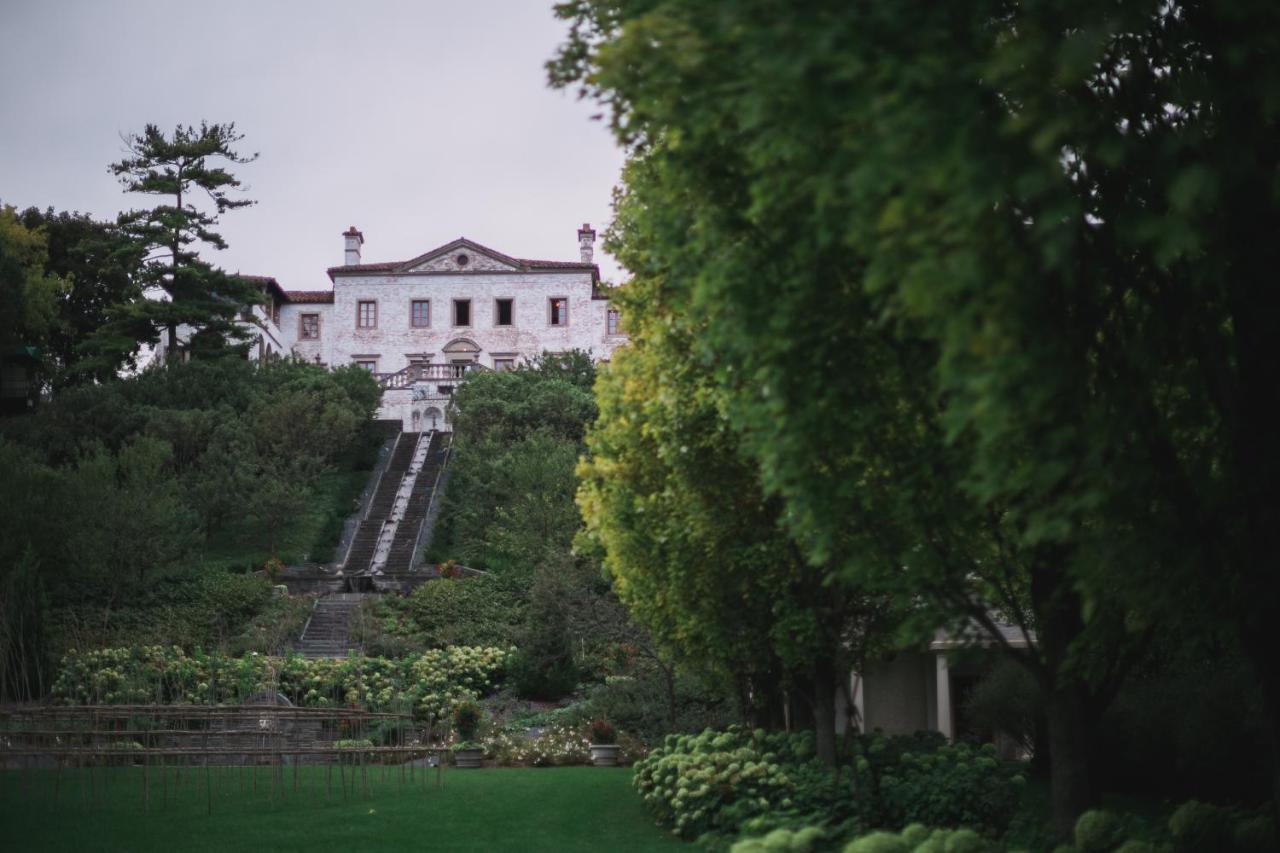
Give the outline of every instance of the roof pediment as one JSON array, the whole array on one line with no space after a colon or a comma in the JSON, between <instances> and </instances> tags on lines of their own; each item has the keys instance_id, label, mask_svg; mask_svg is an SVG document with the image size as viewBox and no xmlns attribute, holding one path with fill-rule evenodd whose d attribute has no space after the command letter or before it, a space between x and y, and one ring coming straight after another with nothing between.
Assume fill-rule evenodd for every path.
<instances>
[{"instance_id":1,"label":"roof pediment","mask_svg":"<svg viewBox=\"0 0 1280 853\"><path fill-rule=\"evenodd\" d=\"M455 272L478 271L516 271L522 268L521 261L461 237L403 263L397 272Z\"/></svg>"},{"instance_id":2,"label":"roof pediment","mask_svg":"<svg viewBox=\"0 0 1280 853\"><path fill-rule=\"evenodd\" d=\"M386 274L523 272L586 272L591 274L593 288L599 284L599 269L594 263L580 261L553 261L518 258L509 256L464 237L459 238L406 261L367 263L330 267L327 272L332 281L336 274L343 275L379 273Z\"/></svg>"}]
</instances>

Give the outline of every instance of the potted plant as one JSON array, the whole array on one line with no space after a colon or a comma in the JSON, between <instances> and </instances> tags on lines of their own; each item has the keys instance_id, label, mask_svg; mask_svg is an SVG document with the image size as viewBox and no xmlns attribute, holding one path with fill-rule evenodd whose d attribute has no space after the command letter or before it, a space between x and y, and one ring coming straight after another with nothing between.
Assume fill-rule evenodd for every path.
<instances>
[{"instance_id":1,"label":"potted plant","mask_svg":"<svg viewBox=\"0 0 1280 853\"><path fill-rule=\"evenodd\" d=\"M454 729L459 739L454 745L453 752L455 763L458 768L479 768L484 754L483 746L476 741L483 717L483 710L474 700L465 700L455 706L453 712Z\"/></svg>"},{"instance_id":2,"label":"potted plant","mask_svg":"<svg viewBox=\"0 0 1280 853\"><path fill-rule=\"evenodd\" d=\"M618 763L618 755L620 747L615 743L616 735L614 727L608 722L604 720L595 720L590 723L590 734L591 744L590 749L593 765L600 767L616 767Z\"/></svg>"}]
</instances>

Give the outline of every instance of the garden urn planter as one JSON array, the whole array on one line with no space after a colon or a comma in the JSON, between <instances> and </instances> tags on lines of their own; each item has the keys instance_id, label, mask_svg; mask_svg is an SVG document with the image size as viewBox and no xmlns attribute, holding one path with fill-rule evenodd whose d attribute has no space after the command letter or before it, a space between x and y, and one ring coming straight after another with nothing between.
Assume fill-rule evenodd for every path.
<instances>
[{"instance_id":1,"label":"garden urn planter","mask_svg":"<svg viewBox=\"0 0 1280 853\"><path fill-rule=\"evenodd\" d=\"M460 769L475 769L481 767L484 751L482 748L455 748L453 751L456 767Z\"/></svg>"},{"instance_id":2,"label":"garden urn planter","mask_svg":"<svg viewBox=\"0 0 1280 853\"><path fill-rule=\"evenodd\" d=\"M603 767L614 767L618 766L618 756L620 747L614 744L602 745L593 744L590 747L592 761L594 766Z\"/></svg>"}]
</instances>

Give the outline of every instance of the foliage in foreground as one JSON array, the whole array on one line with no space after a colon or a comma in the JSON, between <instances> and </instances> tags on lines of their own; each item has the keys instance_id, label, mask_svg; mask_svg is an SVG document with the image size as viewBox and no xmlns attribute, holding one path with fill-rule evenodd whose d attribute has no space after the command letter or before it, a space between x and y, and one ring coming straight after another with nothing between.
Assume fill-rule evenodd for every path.
<instances>
[{"instance_id":1,"label":"foliage in foreground","mask_svg":"<svg viewBox=\"0 0 1280 853\"><path fill-rule=\"evenodd\" d=\"M1018 805L1023 780L995 761L992 748L944 744L938 736L854 736L848 745L858 754L854 762L833 770L815 761L814 736L730 727L727 731L707 730L697 735L672 735L636 766L635 786L659 821L686 839L731 840L741 832L756 834L778 827L820 824L848 837L878 827L899 827L914 821L941 826L972 826L988 834L1002 832Z\"/></svg>"},{"instance_id":2,"label":"foliage in foreground","mask_svg":"<svg viewBox=\"0 0 1280 853\"><path fill-rule=\"evenodd\" d=\"M308 707L356 707L374 711L410 712L418 719L433 725L447 719L457 703L489 692L501 679L510 651L493 647L458 647L431 651L397 660L353 655L345 659L310 659L294 656L279 658L252 653L235 659L219 654L187 654L178 647L148 646L68 653L53 687L54 700L67 704L189 703L194 704L237 703L254 694L275 689L297 705Z\"/></svg>"},{"instance_id":3,"label":"foliage in foreground","mask_svg":"<svg viewBox=\"0 0 1280 853\"><path fill-rule=\"evenodd\" d=\"M1060 845L1053 853L1258 853L1276 850L1277 838L1274 819L1266 814L1218 807L1190 800L1173 813L1165 827L1152 830L1135 818L1095 809L1082 814L1074 826L1073 843ZM762 836L740 840L732 846L731 853L808 853L842 849L844 853L1013 853L1019 850L967 827L937 829L914 822L898 832L880 830L847 841L829 826L814 825L798 828L779 828Z\"/></svg>"},{"instance_id":4,"label":"foliage in foreground","mask_svg":"<svg viewBox=\"0 0 1280 853\"><path fill-rule=\"evenodd\" d=\"M796 2L781 17L773 0L568 0L556 8L570 23L568 40L550 66L553 81L598 99L631 156L608 246L637 277L656 282L673 327L695 332L696 354L729 398L726 408L810 564L827 567L832 586L881 586L936 610L937 623L987 622L990 611L1035 627L1040 642L1026 659L1045 691L1056 830L1065 837L1097 796L1095 722L1152 631L1233 639L1254 665L1269 720L1275 805L1280 811L1280 665L1273 628L1280 620L1280 574L1274 570L1280 502L1280 445L1273 439L1280 384L1273 331L1280 326L1277 155L1280 7L1268 0L1149 2Z\"/></svg>"}]
</instances>

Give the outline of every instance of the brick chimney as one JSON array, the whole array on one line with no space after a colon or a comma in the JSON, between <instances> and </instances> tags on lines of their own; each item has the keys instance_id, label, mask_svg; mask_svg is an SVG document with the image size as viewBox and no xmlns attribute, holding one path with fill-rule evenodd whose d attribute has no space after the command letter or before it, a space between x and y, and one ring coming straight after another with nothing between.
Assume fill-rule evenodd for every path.
<instances>
[{"instance_id":1,"label":"brick chimney","mask_svg":"<svg viewBox=\"0 0 1280 853\"><path fill-rule=\"evenodd\" d=\"M596 233L588 223L584 223L581 229L578 230L578 236L580 248L580 256L583 263L593 263L593 248L596 237Z\"/></svg>"},{"instance_id":2,"label":"brick chimney","mask_svg":"<svg viewBox=\"0 0 1280 853\"><path fill-rule=\"evenodd\" d=\"M344 265L351 266L361 264L361 246L364 241L362 233L353 225L346 231L343 234L345 244L344 261Z\"/></svg>"}]
</instances>

